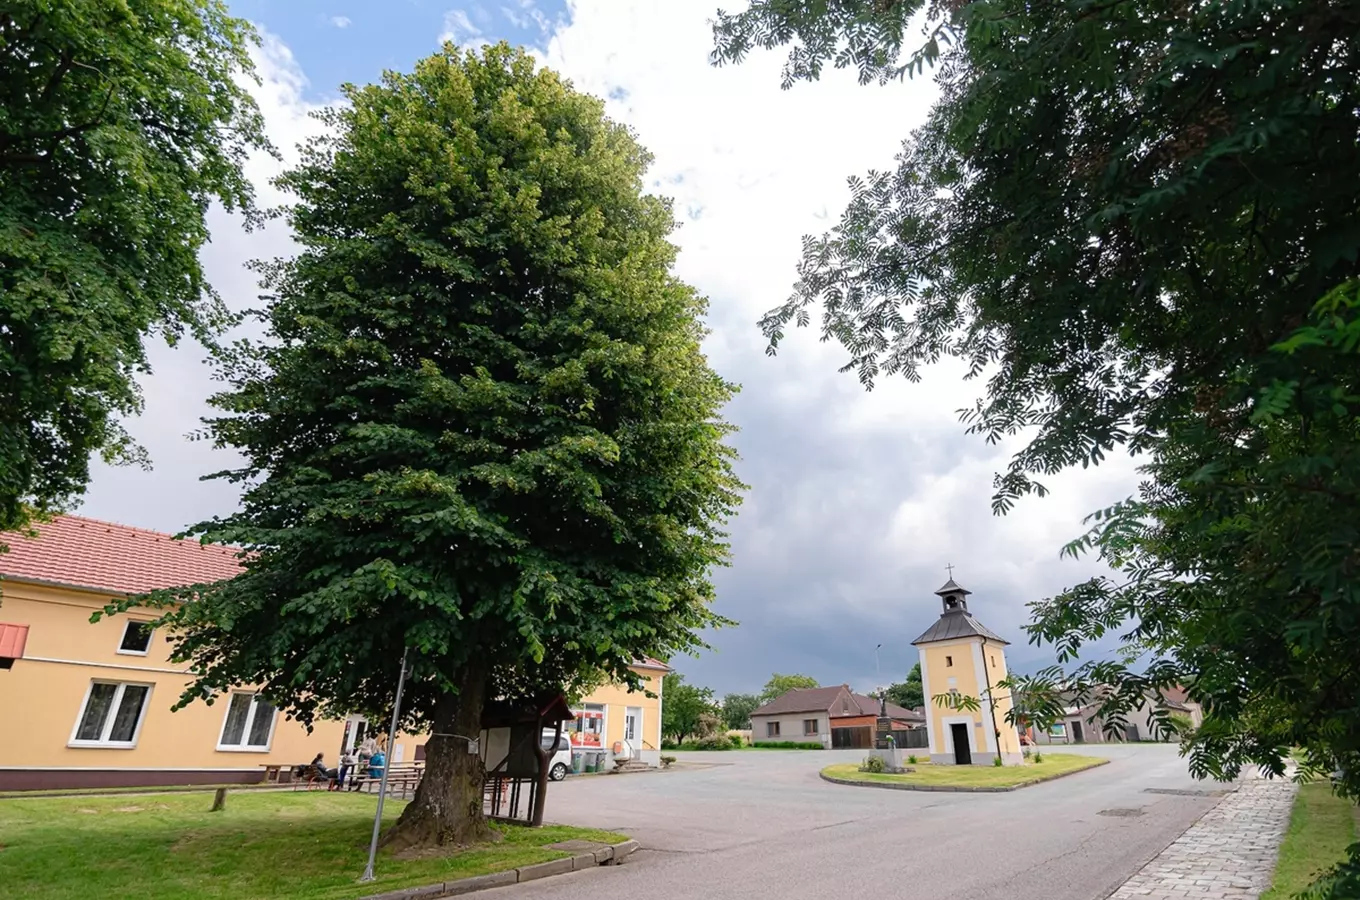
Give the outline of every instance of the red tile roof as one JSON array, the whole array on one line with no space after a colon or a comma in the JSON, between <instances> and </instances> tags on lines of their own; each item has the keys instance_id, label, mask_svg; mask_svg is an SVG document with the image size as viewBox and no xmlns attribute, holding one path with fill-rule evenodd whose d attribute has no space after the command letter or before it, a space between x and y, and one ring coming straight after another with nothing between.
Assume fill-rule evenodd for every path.
<instances>
[{"instance_id":1,"label":"red tile roof","mask_svg":"<svg viewBox=\"0 0 1360 900\"><path fill-rule=\"evenodd\" d=\"M216 581L234 576L240 571L235 548L176 539L170 534L76 516L65 515L35 526L38 537L32 538L16 533L0 534L0 542L8 545L10 551L0 554L0 577L47 582L130 595L156 589Z\"/></svg>"}]
</instances>

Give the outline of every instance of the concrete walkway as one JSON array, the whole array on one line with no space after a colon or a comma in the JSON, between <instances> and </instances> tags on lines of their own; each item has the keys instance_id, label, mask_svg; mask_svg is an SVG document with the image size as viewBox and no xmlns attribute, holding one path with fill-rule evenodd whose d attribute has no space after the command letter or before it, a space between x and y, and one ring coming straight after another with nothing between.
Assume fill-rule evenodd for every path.
<instances>
[{"instance_id":1,"label":"concrete walkway","mask_svg":"<svg viewBox=\"0 0 1360 900\"><path fill-rule=\"evenodd\" d=\"M1252 778L1239 787L1113 893L1108 900L1254 900L1269 887L1278 854L1278 848L1289 821L1296 786L1292 781Z\"/></svg>"}]
</instances>

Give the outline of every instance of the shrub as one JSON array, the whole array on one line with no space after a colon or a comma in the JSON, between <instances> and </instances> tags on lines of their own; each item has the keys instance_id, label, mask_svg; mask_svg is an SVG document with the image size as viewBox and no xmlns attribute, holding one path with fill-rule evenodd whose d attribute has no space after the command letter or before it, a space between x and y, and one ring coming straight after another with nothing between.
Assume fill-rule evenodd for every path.
<instances>
[{"instance_id":1,"label":"shrub","mask_svg":"<svg viewBox=\"0 0 1360 900\"><path fill-rule=\"evenodd\" d=\"M908 755L908 762L913 765L918 764L918 757L915 755Z\"/></svg>"},{"instance_id":2,"label":"shrub","mask_svg":"<svg viewBox=\"0 0 1360 900\"><path fill-rule=\"evenodd\" d=\"M994 757L992 765L995 767L1003 767L1003 761L999 755Z\"/></svg>"},{"instance_id":3,"label":"shrub","mask_svg":"<svg viewBox=\"0 0 1360 900\"><path fill-rule=\"evenodd\" d=\"M1043 756L1041 752L1035 751L1033 758L1034 763L1043 763Z\"/></svg>"},{"instance_id":4,"label":"shrub","mask_svg":"<svg viewBox=\"0 0 1360 900\"><path fill-rule=\"evenodd\" d=\"M751 745L756 748L775 749L823 750L824 746L818 742L769 741L756 741Z\"/></svg>"},{"instance_id":5,"label":"shrub","mask_svg":"<svg viewBox=\"0 0 1360 900\"><path fill-rule=\"evenodd\" d=\"M883 773L886 769L884 761L881 757L873 756L865 758L859 769L862 772L879 773Z\"/></svg>"},{"instance_id":6,"label":"shrub","mask_svg":"<svg viewBox=\"0 0 1360 900\"><path fill-rule=\"evenodd\" d=\"M741 749L744 744L741 734L728 734L731 744L734 749Z\"/></svg>"},{"instance_id":7,"label":"shrub","mask_svg":"<svg viewBox=\"0 0 1360 900\"><path fill-rule=\"evenodd\" d=\"M663 768L668 768L676 761L676 757L667 755L664 755L659 758Z\"/></svg>"},{"instance_id":8,"label":"shrub","mask_svg":"<svg viewBox=\"0 0 1360 900\"><path fill-rule=\"evenodd\" d=\"M682 745L678 744L674 741L668 740L663 740L661 746L661 750L671 750L682 749Z\"/></svg>"},{"instance_id":9,"label":"shrub","mask_svg":"<svg viewBox=\"0 0 1360 900\"><path fill-rule=\"evenodd\" d=\"M724 734L710 734L696 741L694 745L694 749L706 751L724 750L729 750L733 749L732 741Z\"/></svg>"}]
</instances>

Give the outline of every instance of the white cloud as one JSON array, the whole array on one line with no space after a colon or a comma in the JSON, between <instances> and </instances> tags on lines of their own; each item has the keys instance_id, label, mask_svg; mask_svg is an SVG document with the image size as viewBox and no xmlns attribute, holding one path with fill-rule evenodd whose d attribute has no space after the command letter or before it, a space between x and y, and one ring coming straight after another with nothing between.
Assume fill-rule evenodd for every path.
<instances>
[{"instance_id":1,"label":"white cloud","mask_svg":"<svg viewBox=\"0 0 1360 900\"><path fill-rule=\"evenodd\" d=\"M482 28L474 24L468 13L462 9L455 9L444 13L443 30L439 37L439 43L452 42L461 47L478 47L486 45L490 42L484 37Z\"/></svg>"},{"instance_id":2,"label":"white cloud","mask_svg":"<svg viewBox=\"0 0 1360 900\"><path fill-rule=\"evenodd\" d=\"M753 53L741 65L716 69L709 64L711 0L657 4L640 0L574 0L539 58L585 90L607 99L609 114L629 124L655 156L653 190L672 196L681 219L679 273L711 297L709 356L718 370L745 383L734 412L761 408L761 427L795 436L784 448L747 450L742 472L753 491L734 528L735 566L719 574L720 608L742 619L819 618L849 613L872 627L913 629L938 613L928 580L949 561L979 594L978 604L1016 639L1026 603L1095 573L1095 566L1058 560L1060 546L1080 532L1082 515L1130 493L1136 482L1131 461L1117 457L1100 469L1049 478L1050 498L1025 500L1005 518L991 515L992 474L1004 468L1018 441L990 447L979 437L965 437L956 415L984 390L983 380L963 381L963 367L948 361L931 368L920 383L886 378L871 393L837 370L847 357L838 345L819 343L816 329L793 331L774 360L767 358L754 320L789 295L803 234L823 232L835 222L848 197L845 177L890 165L903 137L924 118L938 93L929 80L863 88L850 72L828 72L820 83L779 90L782 53ZM751 571L770 574L822 553L851 527L864 538L845 544L816 583L769 597L751 596ZM737 660L716 658L692 664L698 677L712 670L716 687L727 688ZM824 440L847 450L817 457L817 465L782 464ZM866 676L850 661L827 678ZM769 672L781 651L755 650L766 658L755 666ZM761 436L747 432L737 438L744 448L759 445ZM901 468L930 468L902 478Z\"/></svg>"},{"instance_id":3,"label":"white cloud","mask_svg":"<svg viewBox=\"0 0 1360 900\"><path fill-rule=\"evenodd\" d=\"M353 23L351 21L347 16L340 15L331 17L329 21L334 27L342 29L346 28Z\"/></svg>"}]
</instances>

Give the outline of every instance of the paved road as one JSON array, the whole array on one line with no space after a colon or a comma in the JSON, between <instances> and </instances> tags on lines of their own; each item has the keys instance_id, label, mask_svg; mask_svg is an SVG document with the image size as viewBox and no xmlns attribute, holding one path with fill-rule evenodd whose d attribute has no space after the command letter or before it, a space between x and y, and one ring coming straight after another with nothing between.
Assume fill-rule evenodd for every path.
<instances>
[{"instance_id":1,"label":"paved road","mask_svg":"<svg viewBox=\"0 0 1360 900\"><path fill-rule=\"evenodd\" d=\"M817 778L820 766L859 759L856 752L748 752L680 755L688 768L648 774L570 779L549 789L549 820L617 830L634 835L645 847L623 866L569 875L497 891L490 895L525 900L575 900L583 896L677 900L762 896L790 900L852 896L994 900L1102 900L1216 803L1219 785L1194 782L1174 748L1165 744L1074 748L1113 759L1110 765L1011 793L970 794L887 791L830 785ZM1149 788L1194 794L1148 793Z\"/></svg>"}]
</instances>

